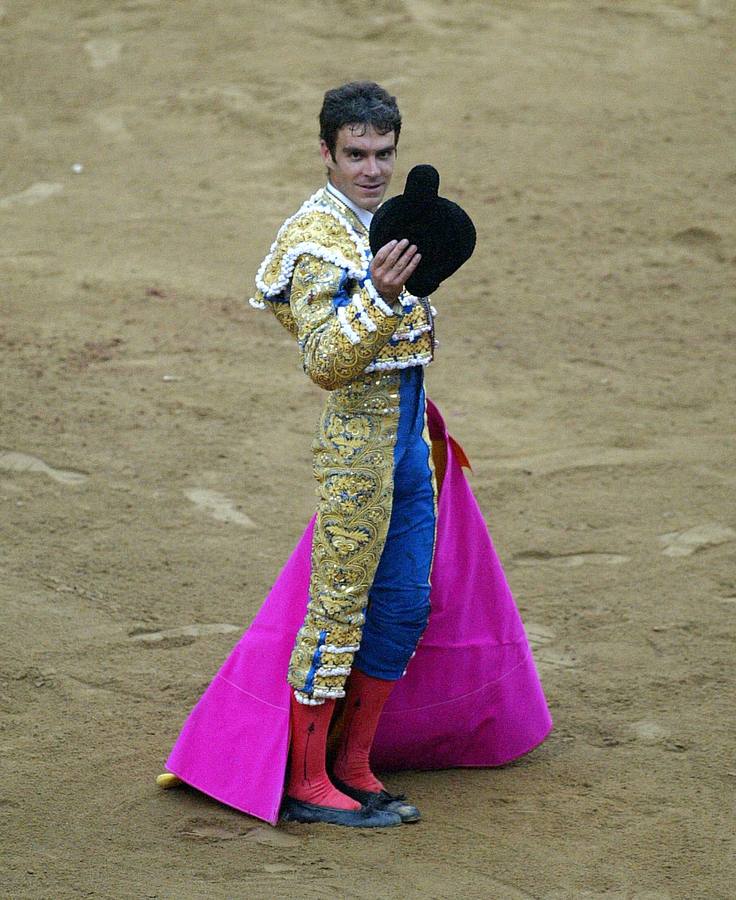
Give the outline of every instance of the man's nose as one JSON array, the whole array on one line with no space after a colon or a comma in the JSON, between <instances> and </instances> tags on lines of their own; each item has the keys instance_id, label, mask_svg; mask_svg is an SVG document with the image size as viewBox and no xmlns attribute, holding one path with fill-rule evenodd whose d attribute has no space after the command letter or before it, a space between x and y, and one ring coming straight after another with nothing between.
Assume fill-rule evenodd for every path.
<instances>
[{"instance_id":1,"label":"man's nose","mask_svg":"<svg viewBox=\"0 0 736 900\"><path fill-rule=\"evenodd\" d=\"M368 175L375 176L380 174L380 170L376 156L371 156L369 155L366 159L366 164L365 173Z\"/></svg>"}]
</instances>

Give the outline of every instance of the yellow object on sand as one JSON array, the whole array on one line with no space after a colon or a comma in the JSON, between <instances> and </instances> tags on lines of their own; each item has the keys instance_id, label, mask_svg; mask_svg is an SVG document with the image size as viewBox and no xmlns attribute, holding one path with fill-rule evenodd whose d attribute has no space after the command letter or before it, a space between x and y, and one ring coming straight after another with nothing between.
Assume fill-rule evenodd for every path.
<instances>
[{"instance_id":1,"label":"yellow object on sand","mask_svg":"<svg viewBox=\"0 0 736 900\"><path fill-rule=\"evenodd\" d=\"M156 782L159 787L166 789L174 788L182 783L180 779L175 775L171 773L162 773L156 777Z\"/></svg>"}]
</instances>

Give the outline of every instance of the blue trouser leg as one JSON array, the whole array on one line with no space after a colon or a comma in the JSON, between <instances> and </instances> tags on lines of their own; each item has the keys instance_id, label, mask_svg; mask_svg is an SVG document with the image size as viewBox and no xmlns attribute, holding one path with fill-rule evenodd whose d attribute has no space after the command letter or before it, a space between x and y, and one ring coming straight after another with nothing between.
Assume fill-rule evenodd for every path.
<instances>
[{"instance_id":1,"label":"blue trouser leg","mask_svg":"<svg viewBox=\"0 0 736 900\"><path fill-rule=\"evenodd\" d=\"M396 447L394 453L394 489L392 510L387 538L369 596L360 649L355 657L354 666L367 675L387 680L396 680L401 677L426 626L429 614L430 574L435 535L435 503L432 472L429 461L430 450L423 436L425 403L421 368L416 367L402 371L400 391L400 414Z\"/></svg>"}]
</instances>

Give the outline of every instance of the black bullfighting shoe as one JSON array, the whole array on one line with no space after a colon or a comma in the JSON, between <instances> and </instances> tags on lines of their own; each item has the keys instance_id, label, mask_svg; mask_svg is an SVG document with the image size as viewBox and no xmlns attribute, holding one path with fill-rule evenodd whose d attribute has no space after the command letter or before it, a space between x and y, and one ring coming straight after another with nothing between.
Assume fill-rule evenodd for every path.
<instances>
[{"instance_id":1,"label":"black bullfighting shoe","mask_svg":"<svg viewBox=\"0 0 736 900\"><path fill-rule=\"evenodd\" d=\"M396 812L372 806L362 806L357 810L347 810L312 804L286 796L281 807L281 820L287 822L312 823L323 823L353 827L392 827L403 823L400 815Z\"/></svg>"},{"instance_id":2,"label":"black bullfighting shoe","mask_svg":"<svg viewBox=\"0 0 736 900\"><path fill-rule=\"evenodd\" d=\"M358 801L365 807L377 810L386 810L399 815L401 822L406 824L418 822L421 818L421 813L415 806L407 802L404 794L393 795L385 790L378 792L370 792L354 788L341 781L332 775L331 780L336 788L348 796Z\"/></svg>"}]
</instances>

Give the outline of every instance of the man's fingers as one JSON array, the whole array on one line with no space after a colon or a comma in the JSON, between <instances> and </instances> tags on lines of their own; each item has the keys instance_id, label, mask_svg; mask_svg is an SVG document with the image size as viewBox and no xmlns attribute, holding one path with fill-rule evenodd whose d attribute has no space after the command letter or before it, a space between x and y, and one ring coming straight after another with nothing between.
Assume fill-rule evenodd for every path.
<instances>
[{"instance_id":1,"label":"man's fingers","mask_svg":"<svg viewBox=\"0 0 736 900\"><path fill-rule=\"evenodd\" d=\"M420 254L418 253L418 249L415 245L411 245L403 255L400 261L401 267L406 267L412 263Z\"/></svg>"},{"instance_id":2,"label":"man's fingers","mask_svg":"<svg viewBox=\"0 0 736 900\"><path fill-rule=\"evenodd\" d=\"M379 266L383 264L391 251L397 246L397 240L392 240L379 249L372 260Z\"/></svg>"},{"instance_id":3,"label":"man's fingers","mask_svg":"<svg viewBox=\"0 0 736 900\"><path fill-rule=\"evenodd\" d=\"M403 285L415 270L421 260L421 254L416 252L400 266L395 267L394 271L394 281Z\"/></svg>"},{"instance_id":4,"label":"man's fingers","mask_svg":"<svg viewBox=\"0 0 736 900\"><path fill-rule=\"evenodd\" d=\"M405 280L408 278L408 274L414 271L418 265L421 260L421 254L417 252L414 255L408 263L404 272Z\"/></svg>"},{"instance_id":5,"label":"man's fingers","mask_svg":"<svg viewBox=\"0 0 736 900\"><path fill-rule=\"evenodd\" d=\"M406 247L399 244L389 255L382 267L383 271L387 273L392 272L394 273L402 271L417 251L417 247L413 245Z\"/></svg>"},{"instance_id":6,"label":"man's fingers","mask_svg":"<svg viewBox=\"0 0 736 900\"><path fill-rule=\"evenodd\" d=\"M401 277L405 277L404 274L411 261L417 256L417 247L413 244L405 250L405 251L395 262L392 267L392 272L397 275L401 275Z\"/></svg>"},{"instance_id":7,"label":"man's fingers","mask_svg":"<svg viewBox=\"0 0 736 900\"><path fill-rule=\"evenodd\" d=\"M396 244L389 252L382 266L383 269L388 269L395 268L397 262L401 257L403 253L407 250L408 244L408 240L404 239Z\"/></svg>"},{"instance_id":8,"label":"man's fingers","mask_svg":"<svg viewBox=\"0 0 736 900\"><path fill-rule=\"evenodd\" d=\"M410 246L407 239L398 242L392 241L382 247L375 255L371 267L371 277L376 288L383 296L393 300L398 294L410 276L416 269L422 258L415 244Z\"/></svg>"}]
</instances>

